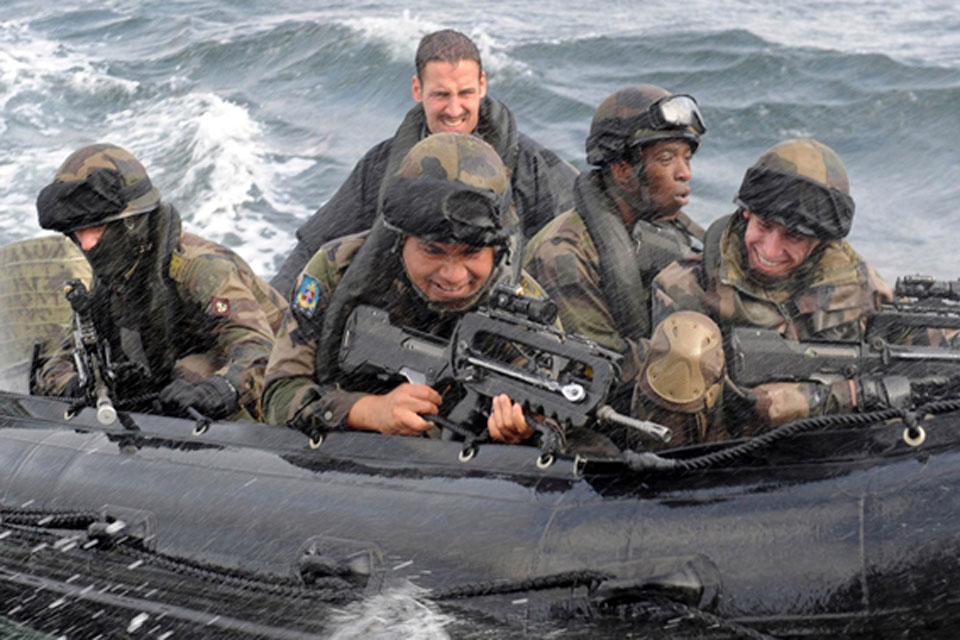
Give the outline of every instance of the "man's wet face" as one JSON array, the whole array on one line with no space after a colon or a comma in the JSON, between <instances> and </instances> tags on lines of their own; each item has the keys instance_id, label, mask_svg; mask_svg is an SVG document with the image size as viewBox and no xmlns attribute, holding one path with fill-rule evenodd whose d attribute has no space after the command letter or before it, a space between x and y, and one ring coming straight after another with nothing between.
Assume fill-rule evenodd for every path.
<instances>
[{"instance_id":1,"label":"man's wet face","mask_svg":"<svg viewBox=\"0 0 960 640\"><path fill-rule=\"evenodd\" d=\"M471 133L476 129L478 122L480 100L486 95L486 74L480 72L478 64L470 60L461 60L455 64L441 61L431 61L424 66L421 77L413 76L412 91L414 100L423 104L428 130L432 133L448 132Z\"/></svg>"},{"instance_id":2,"label":"man's wet face","mask_svg":"<svg viewBox=\"0 0 960 640\"><path fill-rule=\"evenodd\" d=\"M746 210L743 214L748 223L744 235L744 243L750 269L759 274L772 278L779 278L787 275L803 263L820 243L819 238L791 231L781 224L763 218Z\"/></svg>"},{"instance_id":3,"label":"man's wet face","mask_svg":"<svg viewBox=\"0 0 960 640\"><path fill-rule=\"evenodd\" d=\"M415 237L407 237L403 245L402 258L407 273L411 281L427 299L436 302L454 302L473 296L485 285L493 270L495 258L495 247L477 247L460 243L433 242Z\"/></svg>"},{"instance_id":4,"label":"man's wet face","mask_svg":"<svg viewBox=\"0 0 960 640\"><path fill-rule=\"evenodd\" d=\"M648 198L658 211L658 217L673 216L689 203L692 153L689 143L682 140L669 140L644 146L642 150L642 159L649 193Z\"/></svg>"}]
</instances>

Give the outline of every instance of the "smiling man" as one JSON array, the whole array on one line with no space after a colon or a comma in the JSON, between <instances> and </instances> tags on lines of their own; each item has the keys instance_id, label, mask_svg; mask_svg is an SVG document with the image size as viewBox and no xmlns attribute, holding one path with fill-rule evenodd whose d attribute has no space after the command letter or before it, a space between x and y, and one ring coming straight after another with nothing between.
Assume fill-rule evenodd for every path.
<instances>
[{"instance_id":1,"label":"smiling man","mask_svg":"<svg viewBox=\"0 0 960 640\"><path fill-rule=\"evenodd\" d=\"M564 330L587 336L603 346L626 354L623 372L624 391L628 392L638 366L638 342L649 335L649 287L656 274L670 263L698 253L704 231L681 211L690 196L691 160L706 130L696 102L690 95L673 95L657 85L640 85L623 88L602 101L595 113L586 143L587 161L598 168L577 177L574 190L576 208L557 217L530 241L524 265L558 305Z\"/></svg>"},{"instance_id":2,"label":"smiling man","mask_svg":"<svg viewBox=\"0 0 960 640\"><path fill-rule=\"evenodd\" d=\"M325 241L371 228L379 208L385 178L395 173L405 155L418 141L431 134L445 132L472 134L493 146L510 172L512 195L525 237L530 237L547 222L571 205L571 190L577 170L553 152L518 131L514 116L505 105L487 95L487 79L477 47L466 35L453 30L442 30L423 36L415 57L416 72L412 79L411 94L416 104L408 113L392 138L382 141L367 152L338 191L297 231L298 243L270 283L285 295L289 294L301 269Z\"/></svg>"},{"instance_id":3,"label":"smiling man","mask_svg":"<svg viewBox=\"0 0 960 640\"><path fill-rule=\"evenodd\" d=\"M381 219L371 230L329 242L314 255L299 278L285 321L268 364L262 402L267 423L284 424L309 432L348 428L417 436L431 427L430 416L444 414L443 392L456 390L434 389L424 384L385 382L380 376L361 374L344 377L328 355L338 347L347 314L361 302L387 310L391 324L408 327L448 340L461 314L482 304L497 282L520 283L528 294L543 296L533 281L519 273L516 245L510 238L519 233L515 211L509 198L509 175L494 148L475 137L440 132L414 145L395 175L385 182ZM533 435L520 406L504 394L493 400L486 426L492 438L515 444Z\"/></svg>"},{"instance_id":4,"label":"smiling man","mask_svg":"<svg viewBox=\"0 0 960 640\"><path fill-rule=\"evenodd\" d=\"M695 311L708 315L724 332L732 326L742 326L772 329L793 340L861 341L868 314L893 298L890 287L845 241L855 214L846 171L835 151L812 139L792 139L771 147L747 170L735 200L737 212L716 222L708 229L703 256L670 265L654 281L653 317L656 322L675 322L674 311ZM867 402L868 388L848 380L828 385L819 382L773 383L735 393L750 403L760 423L745 415L732 423L773 425L812 415L850 411ZM673 356L648 350L646 366L664 366ZM647 399L662 407L677 409L648 390Z\"/></svg>"}]
</instances>

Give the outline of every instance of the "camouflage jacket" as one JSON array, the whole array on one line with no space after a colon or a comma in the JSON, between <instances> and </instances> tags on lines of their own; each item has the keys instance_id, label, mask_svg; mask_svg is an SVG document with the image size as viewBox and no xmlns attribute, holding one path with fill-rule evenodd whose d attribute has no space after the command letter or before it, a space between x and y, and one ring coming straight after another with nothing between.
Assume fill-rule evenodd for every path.
<instances>
[{"instance_id":1,"label":"camouflage jacket","mask_svg":"<svg viewBox=\"0 0 960 640\"><path fill-rule=\"evenodd\" d=\"M703 258L672 264L656 277L653 288L653 321L657 323L674 311L691 310L703 313L714 319L723 331L732 326L744 326L774 329L786 337L799 340L859 341L862 336L868 314L893 299L890 287L853 249L846 240L827 242L819 253L819 260L808 269L802 281L792 280L777 286L765 286L747 275L742 250L742 216L736 215L729 218L717 245L712 246L715 229L711 228ZM853 408L853 399L848 383L831 384L810 383L771 383L752 390L756 413L765 426L819 414L848 411Z\"/></svg>"},{"instance_id":2,"label":"camouflage jacket","mask_svg":"<svg viewBox=\"0 0 960 640\"><path fill-rule=\"evenodd\" d=\"M255 275L247 263L230 249L183 231L178 237L175 249L170 253L169 266L162 282L153 286L170 294L165 301L169 311L161 318L140 315L135 320L140 324L134 332L126 331L122 341L114 337L114 354L123 353L132 360L143 359L157 375L144 391L158 391L176 375L197 383L216 373L225 377L238 392L240 406L248 413L236 415L258 417L264 370L273 345L275 332L280 328L286 303L272 287ZM72 356L73 344L71 337L39 370L35 379L35 393L60 395L76 372ZM126 295L111 295L106 307L114 318L136 304L132 292ZM135 332L142 346L140 355L134 354L128 337ZM154 349L152 344L163 339L162 349Z\"/></svg>"},{"instance_id":3,"label":"camouflage jacket","mask_svg":"<svg viewBox=\"0 0 960 640\"><path fill-rule=\"evenodd\" d=\"M593 192L593 198L578 198L578 203L603 224L620 228L623 240L635 253L623 272L602 263L616 260L601 255L581 212L576 209L564 213L544 227L528 244L524 266L558 306L561 323L566 331L586 336L602 346L625 355L622 378L625 384L631 382L639 367L638 343L645 335L630 335L624 327L616 308L618 301L634 303L645 316L649 315L649 287L657 273L673 261L690 258L698 252L704 231L683 213L666 220L637 220L629 238L613 199L600 191L601 178L598 170L578 176L575 191L579 194L586 190ZM615 287L612 279L624 280Z\"/></svg>"},{"instance_id":4,"label":"camouflage jacket","mask_svg":"<svg viewBox=\"0 0 960 640\"><path fill-rule=\"evenodd\" d=\"M265 422L279 425L305 425L315 418L329 428L345 428L347 416L356 401L366 393L386 393L394 386L369 375L327 382L320 379L338 378L336 372L317 372L318 329L325 309L341 279L370 233L365 231L335 240L324 245L308 263L298 280L268 365L262 402ZM443 338L449 337L462 314L453 312L440 314L428 308L403 275L397 275L381 299L368 301L385 309L389 314L392 323ZM383 257L382 269L403 274L397 253ZM527 294L543 297L542 290L525 274L521 280Z\"/></svg>"},{"instance_id":5,"label":"camouflage jacket","mask_svg":"<svg viewBox=\"0 0 960 640\"><path fill-rule=\"evenodd\" d=\"M336 193L297 230L298 243L271 282L286 298L292 293L294 282L306 263L323 244L345 235L356 233L370 228L377 214L381 189L385 177L393 174L408 151L427 134L422 105L416 105L408 113L393 137L372 147L357 164L347 179ZM530 237L556 215L572 206L571 190L578 171L553 152L517 130L514 116L505 105L488 96L481 101L476 135L493 146L510 171L513 200L521 220L525 237Z\"/></svg>"}]
</instances>

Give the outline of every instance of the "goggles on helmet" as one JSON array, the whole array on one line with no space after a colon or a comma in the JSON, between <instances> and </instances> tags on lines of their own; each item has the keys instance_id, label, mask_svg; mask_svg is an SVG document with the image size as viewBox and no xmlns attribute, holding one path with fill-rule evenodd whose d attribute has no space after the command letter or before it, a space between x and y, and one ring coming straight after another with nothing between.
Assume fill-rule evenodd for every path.
<instances>
[{"instance_id":1,"label":"goggles on helmet","mask_svg":"<svg viewBox=\"0 0 960 640\"><path fill-rule=\"evenodd\" d=\"M703 135L707 131L696 100L691 95L685 94L667 95L653 103L645 114L640 117L637 125L638 129L666 130L677 128L690 128L699 135Z\"/></svg>"},{"instance_id":2,"label":"goggles on helmet","mask_svg":"<svg viewBox=\"0 0 960 640\"><path fill-rule=\"evenodd\" d=\"M691 127L699 134L704 134L706 130L697 102L693 97L685 94L680 94L667 97L660 100L651 107L651 113L654 118L659 117L659 126L680 126Z\"/></svg>"}]
</instances>

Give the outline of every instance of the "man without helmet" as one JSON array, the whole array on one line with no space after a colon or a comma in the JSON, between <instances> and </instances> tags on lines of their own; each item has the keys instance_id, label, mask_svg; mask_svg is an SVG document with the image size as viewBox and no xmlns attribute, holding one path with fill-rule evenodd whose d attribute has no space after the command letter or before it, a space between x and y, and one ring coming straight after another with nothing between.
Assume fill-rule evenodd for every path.
<instances>
[{"instance_id":1,"label":"man without helmet","mask_svg":"<svg viewBox=\"0 0 960 640\"><path fill-rule=\"evenodd\" d=\"M412 79L411 93L416 104L408 113L392 138L382 141L367 152L338 191L297 231L298 243L271 282L285 297L292 292L294 282L303 267L325 241L371 228L381 202L386 177L393 175L408 152L418 141L431 134L446 132L472 134L493 146L508 169L513 198L525 237L530 237L544 224L569 205L571 188L577 170L551 151L517 130L514 116L504 104L487 95L487 78L477 46L464 34L448 29L428 34L421 40L415 58L416 72Z\"/></svg>"}]
</instances>

